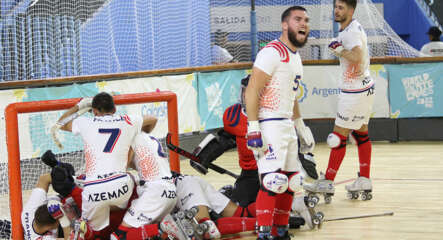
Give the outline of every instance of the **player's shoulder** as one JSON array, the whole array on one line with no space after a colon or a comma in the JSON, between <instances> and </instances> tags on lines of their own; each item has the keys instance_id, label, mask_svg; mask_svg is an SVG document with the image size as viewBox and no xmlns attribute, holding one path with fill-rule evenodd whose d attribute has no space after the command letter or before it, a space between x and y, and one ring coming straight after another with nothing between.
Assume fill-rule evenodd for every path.
<instances>
[{"instance_id":1,"label":"player's shoulder","mask_svg":"<svg viewBox=\"0 0 443 240\"><path fill-rule=\"evenodd\" d=\"M223 120L225 125L229 125L230 127L234 127L239 124L240 121L242 117L243 111L242 112L242 107L240 103L238 103L231 106L226 109L224 114L224 118Z\"/></svg>"},{"instance_id":2,"label":"player's shoulder","mask_svg":"<svg viewBox=\"0 0 443 240\"><path fill-rule=\"evenodd\" d=\"M265 55L265 57L270 57L272 56L277 57L283 62L288 62L289 60L289 51L285 45L281 42L278 40L274 40L270 42L259 52L262 52L262 55Z\"/></svg>"},{"instance_id":3,"label":"player's shoulder","mask_svg":"<svg viewBox=\"0 0 443 240\"><path fill-rule=\"evenodd\" d=\"M349 32L364 32L364 29L360 23L355 19L353 19L350 24L348 28L347 28Z\"/></svg>"}]
</instances>

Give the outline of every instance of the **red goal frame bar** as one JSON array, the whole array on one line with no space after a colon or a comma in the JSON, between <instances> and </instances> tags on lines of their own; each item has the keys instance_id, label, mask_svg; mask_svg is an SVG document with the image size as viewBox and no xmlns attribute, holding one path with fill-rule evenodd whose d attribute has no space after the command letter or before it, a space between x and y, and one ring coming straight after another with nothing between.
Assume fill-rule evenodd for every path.
<instances>
[{"instance_id":1,"label":"red goal frame bar","mask_svg":"<svg viewBox=\"0 0 443 240\"><path fill-rule=\"evenodd\" d=\"M73 98L71 99L66 99L43 101L23 102L13 103L8 105L5 110L6 134L6 139L8 154L8 169L9 189L10 211L12 224L12 238L22 240L24 237L23 229L21 223L21 214L23 206L22 199L21 174L20 167L19 131L18 120L18 114L60 110L67 109L74 106L81 98ZM175 93L168 91L156 92L132 94L126 94L114 96L114 100L116 105L125 104L132 104L152 102L167 102L168 118L168 130L172 135L172 142L179 146L178 129L178 118L177 97ZM179 158L177 153L169 151L171 171L172 170L180 173Z\"/></svg>"}]
</instances>

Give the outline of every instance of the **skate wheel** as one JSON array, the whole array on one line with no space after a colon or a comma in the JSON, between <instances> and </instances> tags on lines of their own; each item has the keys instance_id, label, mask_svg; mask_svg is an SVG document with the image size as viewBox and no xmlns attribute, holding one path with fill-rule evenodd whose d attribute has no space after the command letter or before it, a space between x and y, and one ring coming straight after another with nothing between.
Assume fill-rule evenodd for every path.
<instances>
[{"instance_id":1,"label":"skate wheel","mask_svg":"<svg viewBox=\"0 0 443 240\"><path fill-rule=\"evenodd\" d=\"M204 233L205 232L207 231L209 227L208 224L204 223L202 223L198 225L202 230L203 228Z\"/></svg>"},{"instance_id":2,"label":"skate wheel","mask_svg":"<svg viewBox=\"0 0 443 240\"><path fill-rule=\"evenodd\" d=\"M353 199L353 196L351 192L347 192L347 198L349 199Z\"/></svg>"},{"instance_id":3,"label":"skate wheel","mask_svg":"<svg viewBox=\"0 0 443 240\"><path fill-rule=\"evenodd\" d=\"M189 211L185 213L186 218L189 219L193 219L195 215L194 216L193 212Z\"/></svg>"},{"instance_id":4,"label":"skate wheel","mask_svg":"<svg viewBox=\"0 0 443 240\"><path fill-rule=\"evenodd\" d=\"M359 193L357 192L353 192L352 195L352 199L358 199L359 195Z\"/></svg>"},{"instance_id":5,"label":"skate wheel","mask_svg":"<svg viewBox=\"0 0 443 240\"><path fill-rule=\"evenodd\" d=\"M311 199L312 200L308 200L307 202L307 206L310 208L314 208L316 206L316 202Z\"/></svg>"},{"instance_id":6,"label":"skate wheel","mask_svg":"<svg viewBox=\"0 0 443 240\"><path fill-rule=\"evenodd\" d=\"M192 237L194 234L194 230L192 229L186 229L185 231L187 236Z\"/></svg>"},{"instance_id":7,"label":"skate wheel","mask_svg":"<svg viewBox=\"0 0 443 240\"><path fill-rule=\"evenodd\" d=\"M185 217L185 213L181 211L180 211L176 213L176 217L179 219L184 219Z\"/></svg>"},{"instance_id":8,"label":"skate wheel","mask_svg":"<svg viewBox=\"0 0 443 240\"><path fill-rule=\"evenodd\" d=\"M326 196L325 195L324 200L326 204L330 204L332 200L332 197L330 196Z\"/></svg>"},{"instance_id":9,"label":"skate wheel","mask_svg":"<svg viewBox=\"0 0 443 240\"><path fill-rule=\"evenodd\" d=\"M324 218L324 213L322 212L317 212L316 215L320 220L323 220Z\"/></svg>"},{"instance_id":10,"label":"skate wheel","mask_svg":"<svg viewBox=\"0 0 443 240\"><path fill-rule=\"evenodd\" d=\"M312 220L314 225L319 225L321 221L320 219L316 218L315 218Z\"/></svg>"},{"instance_id":11,"label":"skate wheel","mask_svg":"<svg viewBox=\"0 0 443 240\"><path fill-rule=\"evenodd\" d=\"M368 200L368 196L367 193L362 193L361 195L361 199L364 201Z\"/></svg>"},{"instance_id":12,"label":"skate wheel","mask_svg":"<svg viewBox=\"0 0 443 240\"><path fill-rule=\"evenodd\" d=\"M315 194L312 198L312 201L316 203L314 204L318 204L320 200L321 199L317 196Z\"/></svg>"},{"instance_id":13,"label":"skate wheel","mask_svg":"<svg viewBox=\"0 0 443 240\"><path fill-rule=\"evenodd\" d=\"M367 200L371 200L373 196L371 195L373 194L369 193L367 195Z\"/></svg>"}]
</instances>

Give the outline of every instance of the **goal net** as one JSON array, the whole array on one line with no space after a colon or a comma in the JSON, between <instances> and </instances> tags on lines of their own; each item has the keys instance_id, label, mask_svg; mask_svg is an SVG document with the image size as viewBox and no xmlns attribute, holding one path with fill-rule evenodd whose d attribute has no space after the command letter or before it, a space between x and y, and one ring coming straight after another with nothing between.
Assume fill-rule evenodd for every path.
<instances>
[{"instance_id":1,"label":"goal net","mask_svg":"<svg viewBox=\"0 0 443 240\"><path fill-rule=\"evenodd\" d=\"M211 49L216 45L226 48L237 62L251 61L251 35L250 0L189 0L185 1L143 0L79 0L61 1L39 0L1 0L0 5L0 80L5 81L49 78L171 68L211 65L213 56ZM333 58L325 48L337 31L333 23L333 0L256 0L257 41L260 47L281 35L280 14L291 5L301 5L307 8L311 21L311 34L307 45L300 52L304 60ZM355 17L364 27L369 37L369 43L372 57L394 56L411 57L418 56L418 52L406 43L392 30L383 17L383 3L374 3L370 0L359 0Z\"/></svg>"},{"instance_id":2,"label":"goal net","mask_svg":"<svg viewBox=\"0 0 443 240\"><path fill-rule=\"evenodd\" d=\"M0 171L0 220L12 220L13 234L14 239L23 239L20 217L22 207L41 174L50 172L50 168L41 161L40 157L47 150L52 150L56 155L59 161L70 163L74 166L77 175L84 172L84 159L83 144L81 138L69 132L59 131L58 138L63 146L62 150L58 148L51 137L50 130L57 120L66 109L76 104L79 99L62 99L57 100L34 102L22 102L10 104L5 111L6 130L8 154L8 162L2 164ZM119 95L114 97L118 113L142 115L143 107L149 104L154 104L158 102L166 102L168 110L167 124L167 130L154 134L165 137L168 131L172 133L173 141L178 145L177 99L175 94L171 92L156 92L154 93L130 94ZM178 155L174 153L169 153L171 169L179 171Z\"/></svg>"}]
</instances>

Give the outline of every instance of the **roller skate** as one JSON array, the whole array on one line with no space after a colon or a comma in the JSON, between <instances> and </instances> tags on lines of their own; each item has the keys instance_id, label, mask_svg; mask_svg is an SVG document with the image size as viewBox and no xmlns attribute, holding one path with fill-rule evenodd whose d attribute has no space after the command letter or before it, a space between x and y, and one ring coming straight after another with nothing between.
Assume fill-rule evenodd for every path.
<instances>
[{"instance_id":1,"label":"roller skate","mask_svg":"<svg viewBox=\"0 0 443 240\"><path fill-rule=\"evenodd\" d=\"M210 227L208 223L203 223L199 224L195 217L198 212L198 207L194 207L188 210L180 211L179 211L172 216L179 227L179 228L183 230L185 240L202 240L211 226ZM179 240L183 240L180 237Z\"/></svg>"},{"instance_id":2,"label":"roller skate","mask_svg":"<svg viewBox=\"0 0 443 240\"><path fill-rule=\"evenodd\" d=\"M324 198L324 200L326 204L330 204L332 200L332 196L334 195L335 189L333 181L329 180L326 180L324 174L320 172L320 179L311 184L304 184L303 186L306 192L309 199L316 204L319 202L319 198L316 194L322 194Z\"/></svg>"},{"instance_id":3,"label":"roller skate","mask_svg":"<svg viewBox=\"0 0 443 240\"><path fill-rule=\"evenodd\" d=\"M277 236L274 236L273 240L290 240L291 238L291 234L289 234L289 226L287 225L278 225L276 226L277 230Z\"/></svg>"},{"instance_id":4,"label":"roller skate","mask_svg":"<svg viewBox=\"0 0 443 240\"><path fill-rule=\"evenodd\" d=\"M193 239L193 232L187 232L186 230L178 219L175 219L175 214L173 217L169 214L164 217L160 223L159 227L162 232L167 234L169 239L182 240L188 240Z\"/></svg>"},{"instance_id":5,"label":"roller skate","mask_svg":"<svg viewBox=\"0 0 443 240\"><path fill-rule=\"evenodd\" d=\"M352 184L344 186L347 191L347 197L350 199L358 199L360 195L360 199L364 201L373 199L372 198L372 183L371 179L364 177L359 176Z\"/></svg>"},{"instance_id":6,"label":"roller skate","mask_svg":"<svg viewBox=\"0 0 443 240\"><path fill-rule=\"evenodd\" d=\"M311 200L307 197L300 196L302 197L298 197L294 198L294 201L292 206L292 210L298 212L305 222L305 224L309 229L313 229L316 227L320 229L324 218L324 214L321 212L316 212L314 208L315 208L316 204L312 204L312 200Z\"/></svg>"},{"instance_id":7,"label":"roller skate","mask_svg":"<svg viewBox=\"0 0 443 240\"><path fill-rule=\"evenodd\" d=\"M259 226L258 229L257 236L257 240L273 240L274 238L271 233L272 227L270 226Z\"/></svg>"}]
</instances>

